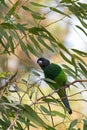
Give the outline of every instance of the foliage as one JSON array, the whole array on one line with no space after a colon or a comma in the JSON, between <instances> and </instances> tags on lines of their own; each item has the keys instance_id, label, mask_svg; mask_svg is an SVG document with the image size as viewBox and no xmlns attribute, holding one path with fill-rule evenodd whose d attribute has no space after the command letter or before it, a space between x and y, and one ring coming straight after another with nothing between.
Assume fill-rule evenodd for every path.
<instances>
[{"instance_id":1,"label":"foliage","mask_svg":"<svg viewBox=\"0 0 87 130\"><path fill-rule=\"evenodd\" d=\"M31 57L32 59L31 54L37 57L38 57L44 53L44 49L43 48L47 49L51 52L53 53L57 51L66 63L62 65L64 69L67 74L68 75L75 80L82 80L82 77L87 78L87 65L83 58L87 57L87 53L79 50L73 49L69 50L60 42L56 36L51 33L47 28L46 25L43 25L42 22L47 19L47 14L51 12L57 13L64 17L71 19L72 19L71 14L75 15L76 17L80 22L82 26L75 25L77 26L75 27L81 30L86 36L87 34L85 30L87 27L87 22L86 24L87 16L87 4L79 2L79 0L61 0L60 2L56 3L56 6L52 6L44 4L40 4L37 2L23 1L20 7L20 5L21 1L19 0L15 3L14 4L9 0L9 1L11 5L10 10L9 8L5 1L6 0L1 0L0 2L0 6L1 8L5 8L7 11L3 16L3 12L0 17L1 18L0 29L0 45L2 49L1 50L0 55L2 55L6 54L11 55L11 54L16 55L16 49L20 46L21 49L26 55L30 60ZM50 94L46 95L43 92L39 87L38 82L40 84L42 80L46 81L49 80L49 82L53 83L53 81L49 79L39 79L40 80L32 84L28 84L28 81L22 80L21 84L26 86L25 92L20 89L16 92L16 96L18 97L18 101L13 100L8 98L8 96L3 94L5 90L1 92L0 97L0 114L1 112L0 118L1 116L0 123L0 130L7 130L14 129L23 130L27 129L27 130L31 129L31 127L38 129L38 127L43 128L47 130L56 130L56 129L59 124L55 124L55 117L59 118L59 116L62 120L61 123L65 125L69 121L69 125L67 127L68 130L79 130L81 129L76 127L80 123L84 124L83 125L83 130L87 130L87 120L85 114L80 121L77 119L71 121L65 109L61 103L60 101L53 97L54 92ZM21 21L22 17L20 16L18 12L21 9L28 13L30 17L31 17L33 22L32 25L27 22L23 23ZM59 110L55 110L50 106L55 104L58 108L57 104L59 104L64 111L65 112L60 112ZM29 101L29 103L24 105L23 100L26 95ZM44 13L37 11L40 9L47 9L48 11L45 15ZM86 92L86 85L84 85L81 81L80 84L84 87ZM10 81L6 84L5 89L12 82ZM34 75L39 76L40 76L38 72L35 72ZM0 77L4 78L6 77L3 77L4 73L3 72L0 76ZM28 7L27 4L28 2L32 6ZM38 90L39 92L41 96L39 98L38 95ZM50 120L51 124L46 123ZM35 11L34 8L38 8ZM55 24L55 20L54 23L49 24ZM67 122L66 121L67 118Z\"/></svg>"}]
</instances>

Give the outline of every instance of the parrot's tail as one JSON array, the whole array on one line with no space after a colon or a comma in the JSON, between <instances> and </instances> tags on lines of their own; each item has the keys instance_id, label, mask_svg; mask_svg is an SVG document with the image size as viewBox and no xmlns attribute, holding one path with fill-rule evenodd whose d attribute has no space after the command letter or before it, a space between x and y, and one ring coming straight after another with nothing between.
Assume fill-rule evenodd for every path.
<instances>
[{"instance_id":1,"label":"parrot's tail","mask_svg":"<svg viewBox=\"0 0 87 130\"><path fill-rule=\"evenodd\" d=\"M70 107L68 99L64 97L64 98L61 99L63 103L68 110L68 113L71 114L72 114L72 111Z\"/></svg>"}]
</instances>

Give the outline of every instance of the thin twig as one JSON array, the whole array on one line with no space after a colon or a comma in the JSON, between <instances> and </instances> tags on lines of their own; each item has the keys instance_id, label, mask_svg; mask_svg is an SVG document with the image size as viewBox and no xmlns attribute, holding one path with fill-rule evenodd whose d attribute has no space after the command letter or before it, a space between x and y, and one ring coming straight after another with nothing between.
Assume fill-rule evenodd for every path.
<instances>
[{"instance_id":1,"label":"thin twig","mask_svg":"<svg viewBox=\"0 0 87 130\"><path fill-rule=\"evenodd\" d=\"M37 102L48 97L50 97L55 93L61 90L61 89L65 89L78 82L87 82L87 80L76 80L62 87L55 90L49 94L45 96L43 96L37 99ZM68 96L69 97L73 96L82 92L87 91L87 90L84 90L82 91L72 95ZM35 102L34 102L29 105L31 106L35 104L37 103ZM62 97L65 98L67 97Z\"/></svg>"},{"instance_id":2,"label":"thin twig","mask_svg":"<svg viewBox=\"0 0 87 130\"><path fill-rule=\"evenodd\" d=\"M76 80L62 87L55 90L51 93L45 96L42 92L41 90L41 92L43 96L39 98L34 102L30 104L30 106L34 105L35 103L36 105L38 101L39 103L39 101L48 97L52 97L53 94L61 90L61 89L65 89L78 82L87 82L87 80ZM20 114L20 112L19 114L20 110L18 110L15 116L15 117L10 125L7 130L9 130L13 128ZM32 86L28 87L24 94L22 96L20 100L20 106L22 101L22 100L26 94L28 92L26 91L30 91L28 90L33 87L36 83L44 79L41 79L32 84L30 85ZM87 91L87 90L82 90L84 91L81 91L75 94L69 96L67 97L73 96L82 92ZM51 116L53 126L54 126L53 122L53 118ZM65 98L64 96L63 98ZM84 99L83 101L85 101ZM40 89L39 88L39 90L40 90Z\"/></svg>"},{"instance_id":3,"label":"thin twig","mask_svg":"<svg viewBox=\"0 0 87 130\"><path fill-rule=\"evenodd\" d=\"M7 129L7 130L11 130L14 126L19 116L19 109L16 114L14 119L10 125Z\"/></svg>"}]
</instances>

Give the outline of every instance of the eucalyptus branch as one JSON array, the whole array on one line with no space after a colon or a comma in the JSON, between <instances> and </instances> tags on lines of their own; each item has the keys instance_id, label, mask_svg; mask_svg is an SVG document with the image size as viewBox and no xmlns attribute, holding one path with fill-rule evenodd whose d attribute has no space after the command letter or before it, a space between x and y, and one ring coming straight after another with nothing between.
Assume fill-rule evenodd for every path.
<instances>
[{"instance_id":1,"label":"eucalyptus branch","mask_svg":"<svg viewBox=\"0 0 87 130\"><path fill-rule=\"evenodd\" d=\"M78 82L80 83L83 82L87 82L87 79L83 80L76 80L66 85L69 86L70 86Z\"/></svg>"},{"instance_id":2,"label":"eucalyptus branch","mask_svg":"<svg viewBox=\"0 0 87 130\"><path fill-rule=\"evenodd\" d=\"M38 100L39 101L43 99L46 99L48 97L52 97L53 94L61 90L61 89L65 89L70 87L72 85L78 82L80 83L83 82L87 82L87 78L86 80L76 80L72 82L71 82L64 86L55 90L49 94L45 96L43 96L37 99L37 102L32 103L29 105L31 106L35 104L37 104ZM76 95L82 92L87 91L87 90L83 90L83 91L77 93L69 96L69 97L72 96ZM62 97L65 98L67 97Z\"/></svg>"},{"instance_id":3,"label":"eucalyptus branch","mask_svg":"<svg viewBox=\"0 0 87 130\"><path fill-rule=\"evenodd\" d=\"M72 82L71 82L64 86L55 90L49 94L45 96L42 92L41 90L41 92L43 96L39 98L34 102L31 103L30 106L37 104L40 100L46 99L48 97L52 97L53 94L61 90L61 89L65 89L70 87L72 85L78 82L80 83L81 82L87 82L87 80L76 80ZM43 78L37 81L32 84L29 85L31 86L27 88L27 89L20 99L20 106L22 101L22 100L26 94L28 92L26 91L30 91L28 90L33 87L36 83L40 82L44 79ZM20 110L18 110L15 116L15 117L10 125L7 130L9 130L14 127L15 123L17 120L20 114L20 112L19 114ZM83 90L83 91L77 93L69 96L68 97L76 95L82 92L87 91L87 90ZM53 126L54 126L53 122L53 118L51 116ZM84 99L83 101L85 101ZM26 81L26 83L27 83L27 82ZM39 88L39 90L40 90L40 89ZM64 96L64 98L65 98L65 97Z\"/></svg>"},{"instance_id":4,"label":"eucalyptus branch","mask_svg":"<svg viewBox=\"0 0 87 130\"><path fill-rule=\"evenodd\" d=\"M16 114L14 119L10 125L7 129L7 130L11 130L14 126L19 116L19 109Z\"/></svg>"}]
</instances>

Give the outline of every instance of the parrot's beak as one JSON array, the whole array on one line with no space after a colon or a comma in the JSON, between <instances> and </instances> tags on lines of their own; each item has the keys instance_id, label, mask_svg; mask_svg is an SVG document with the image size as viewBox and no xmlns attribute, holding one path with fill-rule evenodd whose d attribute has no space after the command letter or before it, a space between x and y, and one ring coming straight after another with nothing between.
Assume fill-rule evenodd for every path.
<instances>
[{"instance_id":1,"label":"parrot's beak","mask_svg":"<svg viewBox=\"0 0 87 130\"><path fill-rule=\"evenodd\" d=\"M36 62L40 65L42 65L42 61L40 60L39 60Z\"/></svg>"}]
</instances>

